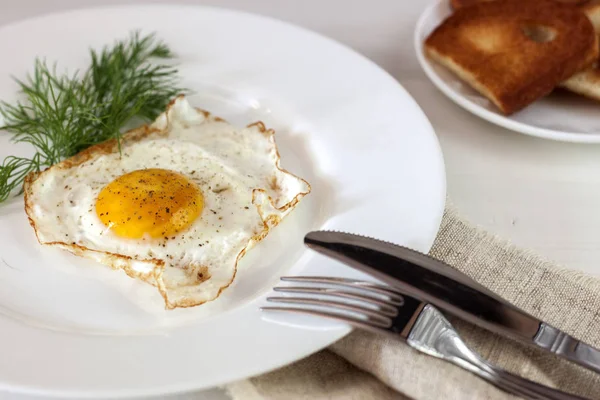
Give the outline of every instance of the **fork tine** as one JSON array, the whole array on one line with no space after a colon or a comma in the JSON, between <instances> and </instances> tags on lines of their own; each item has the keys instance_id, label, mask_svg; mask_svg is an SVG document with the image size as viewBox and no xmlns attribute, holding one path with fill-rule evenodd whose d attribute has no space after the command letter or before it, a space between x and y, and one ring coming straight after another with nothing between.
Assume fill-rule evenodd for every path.
<instances>
[{"instance_id":1,"label":"fork tine","mask_svg":"<svg viewBox=\"0 0 600 400\"><path fill-rule=\"evenodd\" d=\"M390 327L392 322L391 317L398 315L389 316L364 307L357 306L347 303L329 300L298 297L268 297L266 300L270 302L274 302L298 305L308 305L321 307L325 307L331 309L353 312L364 316L373 318L373 320L378 320L387 327Z\"/></svg>"},{"instance_id":2,"label":"fork tine","mask_svg":"<svg viewBox=\"0 0 600 400\"><path fill-rule=\"evenodd\" d=\"M316 310L315 309L295 307L275 307L269 306L267 307L260 307L261 311L288 312L322 317L342 322L347 323L355 327L381 333L381 332L388 333L385 326L378 325L369 321L336 313Z\"/></svg>"},{"instance_id":3,"label":"fork tine","mask_svg":"<svg viewBox=\"0 0 600 400\"><path fill-rule=\"evenodd\" d=\"M344 278L325 277L315 276L286 276L281 277L281 281L299 283L316 283L329 284L357 289L364 289L365 291L374 292L388 296L395 304L399 306L403 304L403 296L400 292L389 286L379 284L371 282L357 280Z\"/></svg>"},{"instance_id":4,"label":"fork tine","mask_svg":"<svg viewBox=\"0 0 600 400\"><path fill-rule=\"evenodd\" d=\"M396 315L398 305L365 295L332 288L314 287L302 287L285 286L281 287L277 287L273 288L274 291L282 293L287 293L311 295L321 295L358 301L360 301L375 307L388 315Z\"/></svg>"}]
</instances>

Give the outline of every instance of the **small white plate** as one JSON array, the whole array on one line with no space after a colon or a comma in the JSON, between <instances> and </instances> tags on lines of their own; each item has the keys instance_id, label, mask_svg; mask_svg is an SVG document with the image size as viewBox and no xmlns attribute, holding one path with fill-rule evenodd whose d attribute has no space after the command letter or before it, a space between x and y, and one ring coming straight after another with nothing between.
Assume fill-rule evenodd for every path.
<instances>
[{"instance_id":1,"label":"small white plate","mask_svg":"<svg viewBox=\"0 0 600 400\"><path fill-rule=\"evenodd\" d=\"M212 7L166 6L133 6L72 11L28 20L0 28L0 52L11 55L0 62L0 99L12 101L17 88L10 76L24 77L36 56L58 61L61 67L80 68L88 63L87 48L97 48L127 35L131 30L154 31L178 53L183 84L197 93L190 101L241 126L258 120L275 129L284 167L308 180L314 189L291 214L242 260L235 282L215 301L196 308L166 311L156 289L107 268L59 250L38 245L24 213L21 197L0 206L0 389L67 397L92 397L156 395L211 387L277 368L325 347L351 331L347 326L318 320L265 318L258 309L281 275L294 274L353 276L352 270L305 250L301 240L307 231L322 228L359 232L427 251L435 238L443 212L445 183L442 155L432 127L415 102L395 80L370 61L343 46L317 34L271 19ZM0 136L0 159L9 154L27 154L28 148L12 145L5 135Z\"/></svg>"},{"instance_id":2,"label":"small white plate","mask_svg":"<svg viewBox=\"0 0 600 400\"><path fill-rule=\"evenodd\" d=\"M426 74L436 87L457 104L476 115L490 122L508 129L533 136L560 141L588 143L600 143L600 103L585 98L565 91L558 91L535 102L523 110L508 117L503 115L492 103L469 86L447 69L431 60L424 53L424 42L431 32L445 20L452 12L448 0L439 0L424 11L417 24L414 37L416 53L420 64Z\"/></svg>"}]
</instances>

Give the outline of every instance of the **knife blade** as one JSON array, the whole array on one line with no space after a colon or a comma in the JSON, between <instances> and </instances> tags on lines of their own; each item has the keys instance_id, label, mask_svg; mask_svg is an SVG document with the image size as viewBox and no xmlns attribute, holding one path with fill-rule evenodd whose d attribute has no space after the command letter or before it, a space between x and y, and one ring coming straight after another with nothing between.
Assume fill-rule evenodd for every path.
<instances>
[{"instance_id":1,"label":"knife blade","mask_svg":"<svg viewBox=\"0 0 600 400\"><path fill-rule=\"evenodd\" d=\"M596 372L600 373L600 351L570 336L566 333L536 318L511 304L475 281L444 263L419 252L384 241L348 233L325 231L316 231L306 234L304 241L309 248L366 273L421 301L429 303L446 312L487 330L504 335L541 348Z\"/></svg>"}]
</instances>

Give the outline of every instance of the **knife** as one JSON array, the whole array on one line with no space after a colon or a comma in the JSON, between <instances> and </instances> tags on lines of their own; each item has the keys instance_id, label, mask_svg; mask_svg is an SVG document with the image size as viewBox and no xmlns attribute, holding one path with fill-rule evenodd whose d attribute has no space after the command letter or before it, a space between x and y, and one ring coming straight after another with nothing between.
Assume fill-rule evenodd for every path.
<instances>
[{"instance_id":1,"label":"knife","mask_svg":"<svg viewBox=\"0 0 600 400\"><path fill-rule=\"evenodd\" d=\"M596 372L600 373L600 351L570 336L566 333L534 317L506 301L481 285L448 265L416 251L390 243L362 236L347 233L326 231L317 231L306 234L304 241L309 248L366 273L423 302L431 304L439 309L487 330L507 336L536 346Z\"/></svg>"}]
</instances>

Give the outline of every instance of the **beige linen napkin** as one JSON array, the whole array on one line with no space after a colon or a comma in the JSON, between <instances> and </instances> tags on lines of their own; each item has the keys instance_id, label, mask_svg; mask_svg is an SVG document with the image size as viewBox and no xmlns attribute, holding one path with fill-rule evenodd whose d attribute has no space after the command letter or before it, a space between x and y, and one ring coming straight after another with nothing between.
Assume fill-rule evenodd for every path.
<instances>
[{"instance_id":1,"label":"beige linen napkin","mask_svg":"<svg viewBox=\"0 0 600 400\"><path fill-rule=\"evenodd\" d=\"M488 384L474 375L443 361L418 353L402 342L378 335L355 331L326 350L277 371L229 385L226 389L234 400L367 399L510 399L516 398ZM596 347L600 347L600 279L558 267L470 225L459 217L454 210L446 210L440 231L430 254L446 262L528 312ZM552 356L453 319L452 321L468 344L488 360L510 371L542 383L594 399L600 399L600 376Z\"/></svg>"}]
</instances>

